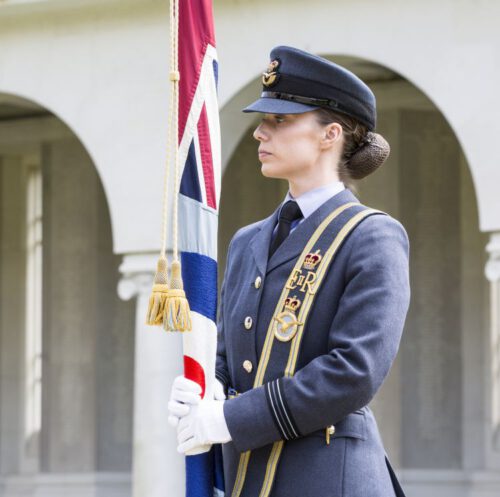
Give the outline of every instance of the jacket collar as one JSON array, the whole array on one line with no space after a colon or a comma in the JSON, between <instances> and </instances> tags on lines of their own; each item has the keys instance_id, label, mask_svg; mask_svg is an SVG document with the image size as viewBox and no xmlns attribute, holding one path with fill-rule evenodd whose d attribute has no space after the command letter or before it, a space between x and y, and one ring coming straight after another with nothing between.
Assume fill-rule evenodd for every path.
<instances>
[{"instance_id":1,"label":"jacket collar","mask_svg":"<svg viewBox=\"0 0 500 497\"><path fill-rule=\"evenodd\" d=\"M344 190L333 196L319 207L308 217L296 227L282 243L269 260L268 255L272 233L277 222L280 206L267 218L263 220L259 227L259 231L254 235L249 244L256 264L261 274L265 274L277 267L300 255L303 249L314 232L325 218L329 214L338 207L348 202L359 202L356 196L346 187Z\"/></svg>"}]
</instances>

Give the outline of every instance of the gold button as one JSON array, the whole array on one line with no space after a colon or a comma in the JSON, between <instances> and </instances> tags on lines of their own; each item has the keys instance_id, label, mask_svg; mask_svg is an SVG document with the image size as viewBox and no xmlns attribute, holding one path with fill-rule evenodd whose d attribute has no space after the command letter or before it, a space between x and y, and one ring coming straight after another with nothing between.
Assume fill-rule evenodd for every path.
<instances>
[{"instance_id":1,"label":"gold button","mask_svg":"<svg viewBox=\"0 0 500 497\"><path fill-rule=\"evenodd\" d=\"M326 444L330 445L330 437L334 435L335 431L335 426L333 425L331 425L326 428Z\"/></svg>"},{"instance_id":2,"label":"gold button","mask_svg":"<svg viewBox=\"0 0 500 497\"><path fill-rule=\"evenodd\" d=\"M245 360L243 363L243 367L249 374L252 371L253 367L253 366L250 360Z\"/></svg>"},{"instance_id":3,"label":"gold button","mask_svg":"<svg viewBox=\"0 0 500 497\"><path fill-rule=\"evenodd\" d=\"M262 280L260 276L258 276L255 280L254 285L256 289L260 288Z\"/></svg>"},{"instance_id":4,"label":"gold button","mask_svg":"<svg viewBox=\"0 0 500 497\"><path fill-rule=\"evenodd\" d=\"M247 330L251 328L253 322L251 317L249 316L248 316L245 318L244 325Z\"/></svg>"}]
</instances>

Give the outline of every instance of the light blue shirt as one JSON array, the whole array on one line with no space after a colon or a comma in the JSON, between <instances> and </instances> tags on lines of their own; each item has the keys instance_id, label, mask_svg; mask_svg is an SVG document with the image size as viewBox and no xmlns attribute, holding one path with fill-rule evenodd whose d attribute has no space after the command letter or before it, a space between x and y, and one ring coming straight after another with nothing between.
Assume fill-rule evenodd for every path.
<instances>
[{"instance_id":1,"label":"light blue shirt","mask_svg":"<svg viewBox=\"0 0 500 497\"><path fill-rule=\"evenodd\" d=\"M344 183L340 181L335 181L311 190L310 190L295 198L288 191L284 200L280 208L281 213L281 207L289 200L295 200L299 206L302 213L303 217L292 222L290 233L302 222L324 203L338 193L345 189ZM278 224L276 225L273 232L273 240L276 233Z\"/></svg>"}]
</instances>

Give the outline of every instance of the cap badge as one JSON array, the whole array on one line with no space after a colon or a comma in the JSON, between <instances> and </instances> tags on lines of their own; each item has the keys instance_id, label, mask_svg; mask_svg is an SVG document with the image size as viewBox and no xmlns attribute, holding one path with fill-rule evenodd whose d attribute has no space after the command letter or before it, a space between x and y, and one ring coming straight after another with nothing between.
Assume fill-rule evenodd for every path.
<instances>
[{"instance_id":1,"label":"cap badge","mask_svg":"<svg viewBox=\"0 0 500 497\"><path fill-rule=\"evenodd\" d=\"M262 82L264 86L269 87L277 83L279 75L278 76L277 69L279 65L279 60L274 60L269 63L267 70L263 73L262 78Z\"/></svg>"}]
</instances>

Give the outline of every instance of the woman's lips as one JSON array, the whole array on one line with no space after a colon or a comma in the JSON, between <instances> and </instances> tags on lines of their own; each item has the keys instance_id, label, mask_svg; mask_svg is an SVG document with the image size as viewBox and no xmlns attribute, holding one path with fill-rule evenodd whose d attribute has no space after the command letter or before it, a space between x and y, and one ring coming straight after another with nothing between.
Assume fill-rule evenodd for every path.
<instances>
[{"instance_id":1,"label":"woman's lips","mask_svg":"<svg viewBox=\"0 0 500 497\"><path fill-rule=\"evenodd\" d=\"M272 155L271 153L264 151L259 151L258 154L259 158L262 158Z\"/></svg>"}]
</instances>

